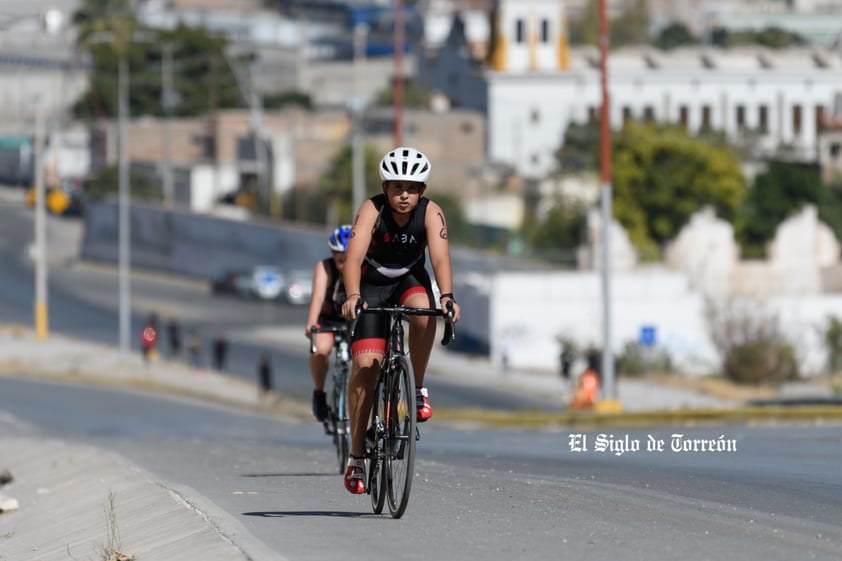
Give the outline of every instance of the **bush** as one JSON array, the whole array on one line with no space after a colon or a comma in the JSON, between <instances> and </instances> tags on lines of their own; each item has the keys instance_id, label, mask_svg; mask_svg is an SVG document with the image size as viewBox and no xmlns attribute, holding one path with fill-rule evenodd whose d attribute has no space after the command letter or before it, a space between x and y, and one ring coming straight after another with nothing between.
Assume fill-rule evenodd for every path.
<instances>
[{"instance_id":1,"label":"bush","mask_svg":"<svg viewBox=\"0 0 842 561\"><path fill-rule=\"evenodd\" d=\"M624 346L623 351L619 358L618 369L621 374L625 376L634 377L642 376L653 372L664 373L669 373L673 371L672 364L672 359L667 350L659 347L648 347L642 346L635 342L629 341Z\"/></svg>"},{"instance_id":2,"label":"bush","mask_svg":"<svg viewBox=\"0 0 842 561\"><path fill-rule=\"evenodd\" d=\"M732 381L743 384L760 385L775 385L800 378L799 365L794 346L785 339L779 327L777 317L764 312L763 306L757 302L725 302L719 306L708 304L708 322L712 339L722 358L722 375Z\"/></svg>"},{"instance_id":3,"label":"bush","mask_svg":"<svg viewBox=\"0 0 842 561\"><path fill-rule=\"evenodd\" d=\"M824 332L824 341L827 351L827 363L826 365L828 373L832 374L842 372L842 320L836 317L828 317Z\"/></svg>"},{"instance_id":4,"label":"bush","mask_svg":"<svg viewBox=\"0 0 842 561\"><path fill-rule=\"evenodd\" d=\"M756 385L775 384L790 380L795 380L799 378L799 369L793 346L773 337L767 337L735 344L726 350L722 367L725 377L737 383Z\"/></svg>"}]
</instances>

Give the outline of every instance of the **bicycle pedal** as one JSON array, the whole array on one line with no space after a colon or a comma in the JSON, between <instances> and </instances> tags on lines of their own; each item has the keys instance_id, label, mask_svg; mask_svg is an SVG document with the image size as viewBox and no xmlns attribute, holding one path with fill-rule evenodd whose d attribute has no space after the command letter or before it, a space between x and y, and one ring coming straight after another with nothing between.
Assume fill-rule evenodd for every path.
<instances>
[{"instance_id":1,"label":"bicycle pedal","mask_svg":"<svg viewBox=\"0 0 842 561\"><path fill-rule=\"evenodd\" d=\"M420 432L420 431L416 425L416 431L415 440L418 441L419 441L421 437Z\"/></svg>"}]
</instances>

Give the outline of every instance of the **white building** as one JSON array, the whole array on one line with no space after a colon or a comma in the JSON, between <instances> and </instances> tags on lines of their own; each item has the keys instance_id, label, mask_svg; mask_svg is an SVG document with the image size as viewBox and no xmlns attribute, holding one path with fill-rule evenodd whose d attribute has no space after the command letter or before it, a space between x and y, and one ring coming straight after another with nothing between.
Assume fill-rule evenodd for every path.
<instances>
[{"instance_id":1,"label":"white building","mask_svg":"<svg viewBox=\"0 0 842 561\"><path fill-rule=\"evenodd\" d=\"M816 46L777 51L760 48L725 50L704 47L664 51L644 47L611 51L608 61L611 127L618 130L627 119L680 123L693 132L706 128L725 131L734 140L744 133L756 136L760 148L769 152L785 144L807 159L816 159L818 123L831 112L835 93L842 91L842 55ZM486 92L471 99L484 100L488 121L488 151L490 160L515 166L524 175L538 178L556 169L553 154L561 144L568 125L598 118L602 95L598 51L593 48L568 49L563 1L559 0L500 0L493 15L490 61L480 72ZM442 67L457 67L466 50L451 38L423 63L438 70L420 74L440 77L432 86L447 95L458 86L446 78L452 74Z\"/></svg>"}]
</instances>

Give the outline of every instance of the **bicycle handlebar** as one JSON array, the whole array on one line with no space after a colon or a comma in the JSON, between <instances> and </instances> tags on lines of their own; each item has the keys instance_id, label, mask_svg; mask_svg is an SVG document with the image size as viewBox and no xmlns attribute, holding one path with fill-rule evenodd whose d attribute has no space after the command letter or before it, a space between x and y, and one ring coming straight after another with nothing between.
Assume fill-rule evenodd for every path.
<instances>
[{"instance_id":1,"label":"bicycle handlebar","mask_svg":"<svg viewBox=\"0 0 842 561\"><path fill-rule=\"evenodd\" d=\"M310 325L310 343L311 341L310 353L313 354L316 352L316 348L314 335L317 333L335 333L344 334L349 339L352 332L348 326L322 326Z\"/></svg>"},{"instance_id":2,"label":"bicycle handlebar","mask_svg":"<svg viewBox=\"0 0 842 561\"><path fill-rule=\"evenodd\" d=\"M445 320L445 330L441 341L441 345L446 346L455 340L455 331L453 321L453 301L446 302L447 311L435 308L418 308L402 306L380 307L374 307L362 308L362 300L358 300L356 305L355 314L355 318L351 323L350 335L353 336L357 321L361 313L381 313L396 314L404 316L410 315L443 317Z\"/></svg>"}]
</instances>

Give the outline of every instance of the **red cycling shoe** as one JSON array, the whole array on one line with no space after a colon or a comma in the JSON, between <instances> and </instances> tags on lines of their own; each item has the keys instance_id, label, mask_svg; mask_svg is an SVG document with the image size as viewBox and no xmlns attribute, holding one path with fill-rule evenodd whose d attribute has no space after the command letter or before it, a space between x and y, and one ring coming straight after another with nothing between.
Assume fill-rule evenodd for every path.
<instances>
[{"instance_id":1,"label":"red cycling shoe","mask_svg":"<svg viewBox=\"0 0 842 561\"><path fill-rule=\"evenodd\" d=\"M356 458L349 455L346 473L344 477L344 484L346 489L353 494L362 494L366 492L365 483L365 462L363 458Z\"/></svg>"},{"instance_id":2,"label":"red cycling shoe","mask_svg":"<svg viewBox=\"0 0 842 561\"><path fill-rule=\"evenodd\" d=\"M428 397L428 390L423 386L422 388L416 388L416 400L417 414L416 418L417 422L424 422L431 418L433 413Z\"/></svg>"}]
</instances>

